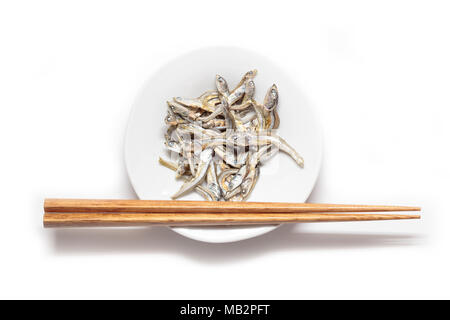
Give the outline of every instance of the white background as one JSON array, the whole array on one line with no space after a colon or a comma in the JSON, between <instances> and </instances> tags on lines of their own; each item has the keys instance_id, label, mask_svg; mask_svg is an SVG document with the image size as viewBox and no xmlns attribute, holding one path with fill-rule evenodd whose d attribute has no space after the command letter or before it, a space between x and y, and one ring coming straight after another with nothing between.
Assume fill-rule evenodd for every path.
<instances>
[{"instance_id":1,"label":"white background","mask_svg":"<svg viewBox=\"0 0 450 320\"><path fill-rule=\"evenodd\" d=\"M383 298L449 298L450 237L449 170L450 72L450 6L444 1L302 1L167 1L156 3L148 1L0 1L0 127L1 141L0 298ZM124 169L123 140L130 108L139 89L157 67L180 54L202 46L231 45L252 49L270 58L289 71L317 110L324 128L324 163L317 186L310 198L311 202L421 205L424 219L411 221L314 224L284 226L269 234L243 242L219 245L207 244L186 239L165 228L106 230L44 230L41 224L44 197L135 198Z\"/></svg>"}]
</instances>

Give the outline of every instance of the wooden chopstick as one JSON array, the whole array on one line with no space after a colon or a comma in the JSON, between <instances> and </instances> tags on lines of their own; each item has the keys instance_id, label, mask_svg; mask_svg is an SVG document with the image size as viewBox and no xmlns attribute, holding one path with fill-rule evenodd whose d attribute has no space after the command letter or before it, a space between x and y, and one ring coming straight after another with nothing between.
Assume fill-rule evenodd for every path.
<instances>
[{"instance_id":1,"label":"wooden chopstick","mask_svg":"<svg viewBox=\"0 0 450 320\"><path fill-rule=\"evenodd\" d=\"M179 226L222 225L272 224L287 223L312 222L366 221L379 220L414 219L419 219L420 215L376 214L342 214L342 212L374 212L397 211L420 211L419 207L391 206L341 205L292 203L233 202L174 201L144 200L88 200L66 199L46 199L44 206L44 227L75 227L136 226L156 225Z\"/></svg>"},{"instance_id":2,"label":"wooden chopstick","mask_svg":"<svg viewBox=\"0 0 450 320\"><path fill-rule=\"evenodd\" d=\"M350 212L377 212L400 211L420 211L420 207L398 206L372 205L352 205L330 204L294 203L258 202L194 201L162 200L97 200L75 199L46 199L44 203L44 212L93 213L194 213L277 213L327 213Z\"/></svg>"},{"instance_id":3,"label":"wooden chopstick","mask_svg":"<svg viewBox=\"0 0 450 320\"><path fill-rule=\"evenodd\" d=\"M420 219L419 215L370 214L335 214L313 213L244 213L240 214L220 213L44 213L44 227L105 227L161 225L170 226L190 226L213 225L246 225L269 224L291 223L308 222L332 222L355 221L389 220L404 219Z\"/></svg>"}]
</instances>

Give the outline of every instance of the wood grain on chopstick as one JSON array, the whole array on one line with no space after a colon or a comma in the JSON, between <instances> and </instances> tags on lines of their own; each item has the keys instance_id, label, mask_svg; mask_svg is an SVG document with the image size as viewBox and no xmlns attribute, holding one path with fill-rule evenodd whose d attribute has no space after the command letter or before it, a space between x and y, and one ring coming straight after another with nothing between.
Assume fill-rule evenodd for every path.
<instances>
[{"instance_id":1,"label":"wood grain on chopstick","mask_svg":"<svg viewBox=\"0 0 450 320\"><path fill-rule=\"evenodd\" d=\"M72 199L46 199L44 205L45 212L108 213L206 213L277 213L328 213L351 212L377 212L400 211L420 211L420 207L374 205L352 205L330 204L292 203L258 202L190 201L166 200L94 200Z\"/></svg>"},{"instance_id":2,"label":"wood grain on chopstick","mask_svg":"<svg viewBox=\"0 0 450 320\"><path fill-rule=\"evenodd\" d=\"M82 227L137 226L161 225L170 226L194 226L217 225L247 225L310 222L330 222L353 221L387 220L406 219L419 219L420 215L372 214L334 214L312 213L243 213L239 214L223 213L44 213L44 226L49 228L54 227Z\"/></svg>"}]
</instances>

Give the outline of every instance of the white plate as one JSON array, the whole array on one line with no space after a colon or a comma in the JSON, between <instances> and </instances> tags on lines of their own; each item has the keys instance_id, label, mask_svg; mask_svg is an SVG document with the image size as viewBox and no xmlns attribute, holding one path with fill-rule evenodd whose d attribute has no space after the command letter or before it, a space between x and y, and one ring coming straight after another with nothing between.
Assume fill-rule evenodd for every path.
<instances>
[{"instance_id":1,"label":"white plate","mask_svg":"<svg viewBox=\"0 0 450 320\"><path fill-rule=\"evenodd\" d=\"M166 100L175 96L196 97L208 89L214 89L215 74L221 74L232 88L247 70L258 69L258 74L255 79L257 100L262 101L266 91L274 83L278 86L280 96L278 109L281 122L277 133L282 137L302 155L306 163L303 170L286 154L280 153L268 161L261 169L260 177L248 201L278 201L305 202L312 190L320 169L322 148L321 131L313 111L309 106L301 91L287 74L268 59L251 51L232 47L209 47L184 54L168 63L157 71L146 83L136 99L129 120L125 143L125 157L128 174L134 189L140 199L167 199L179 189L181 182L175 180L173 172L158 164L158 157L167 154L163 147L164 119L166 112ZM257 236L275 229L276 225L263 226L221 227L173 227L174 231L187 237L201 241L218 243L242 240ZM181 199L190 200L201 200L198 195L192 193Z\"/></svg>"}]
</instances>

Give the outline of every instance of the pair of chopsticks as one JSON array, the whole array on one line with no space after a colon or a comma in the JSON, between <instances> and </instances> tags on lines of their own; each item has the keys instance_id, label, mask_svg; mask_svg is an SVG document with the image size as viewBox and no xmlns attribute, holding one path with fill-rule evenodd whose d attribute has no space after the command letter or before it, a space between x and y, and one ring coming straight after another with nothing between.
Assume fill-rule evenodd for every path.
<instances>
[{"instance_id":1,"label":"pair of chopsticks","mask_svg":"<svg viewBox=\"0 0 450 320\"><path fill-rule=\"evenodd\" d=\"M388 214L382 213L392 211L420 211L420 207L370 205L355 205L291 203L251 202L223 202L160 200L93 200L71 199L46 199L44 203L44 216L43 221L45 227L77 227L138 226L155 225L178 226L230 225L278 224L283 223L318 222L363 221L409 219L420 219L420 215ZM370 214L358 214L354 212L378 212Z\"/></svg>"}]
</instances>

